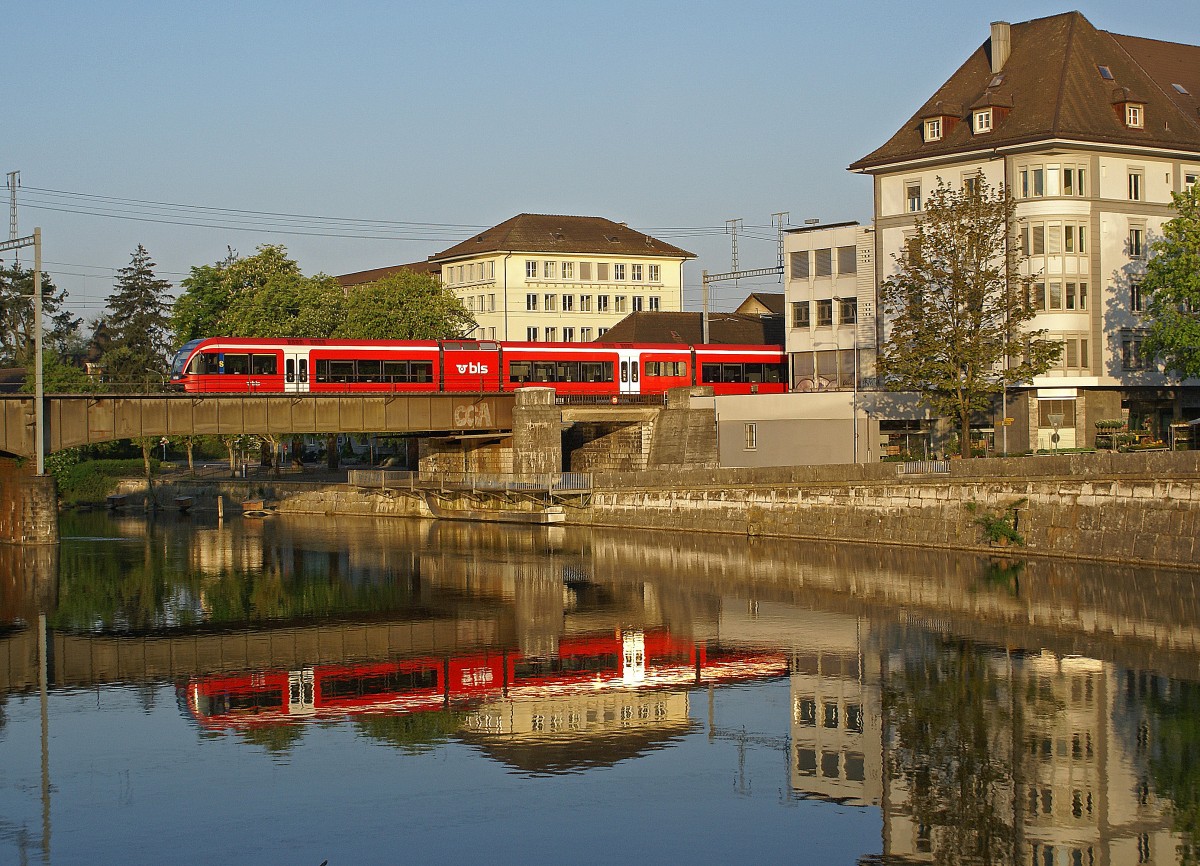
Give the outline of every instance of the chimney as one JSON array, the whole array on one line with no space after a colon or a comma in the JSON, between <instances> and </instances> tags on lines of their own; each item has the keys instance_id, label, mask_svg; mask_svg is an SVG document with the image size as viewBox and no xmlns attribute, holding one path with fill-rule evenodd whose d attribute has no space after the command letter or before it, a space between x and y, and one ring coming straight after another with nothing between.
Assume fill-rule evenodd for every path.
<instances>
[{"instance_id":1,"label":"chimney","mask_svg":"<svg viewBox=\"0 0 1200 866\"><path fill-rule=\"evenodd\" d=\"M1001 72L1009 56L1011 48L1010 23L1001 21L991 22L991 71L993 75Z\"/></svg>"}]
</instances>

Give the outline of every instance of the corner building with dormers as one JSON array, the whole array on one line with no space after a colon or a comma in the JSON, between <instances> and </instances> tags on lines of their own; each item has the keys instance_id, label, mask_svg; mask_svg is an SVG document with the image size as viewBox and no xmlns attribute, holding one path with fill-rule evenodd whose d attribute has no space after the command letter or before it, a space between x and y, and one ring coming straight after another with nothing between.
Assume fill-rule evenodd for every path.
<instances>
[{"instance_id":1,"label":"corner building with dormers","mask_svg":"<svg viewBox=\"0 0 1200 866\"><path fill-rule=\"evenodd\" d=\"M1200 173L1200 47L1099 31L1077 11L1015 24L993 22L990 36L887 142L849 167L874 178L875 250L878 282L886 279L938 180L950 185L967 184L982 175L990 186L1009 188L1017 202L1014 236L1027 256L1039 314L1031 325L1063 344L1057 367L1007 395L1005 442L1009 453L1049 447L1057 426L1059 448L1094 446L1096 421L1126 420L1131 429L1147 429L1165 441L1171 419L1200 417L1200 382L1169 377L1140 351L1147 328L1139 283L1150 246L1173 215L1171 194L1195 184ZM978 434L1000 448L1002 413L999 404ZM880 339L886 339L886 322L880 322Z\"/></svg>"},{"instance_id":2,"label":"corner building with dormers","mask_svg":"<svg viewBox=\"0 0 1200 866\"><path fill-rule=\"evenodd\" d=\"M682 308L683 264L696 255L603 217L520 214L429 258L429 262L440 270L441 282L459 298L478 324L470 338L536 342L589 342L604 337L609 328L633 312L679 312Z\"/></svg>"}]
</instances>

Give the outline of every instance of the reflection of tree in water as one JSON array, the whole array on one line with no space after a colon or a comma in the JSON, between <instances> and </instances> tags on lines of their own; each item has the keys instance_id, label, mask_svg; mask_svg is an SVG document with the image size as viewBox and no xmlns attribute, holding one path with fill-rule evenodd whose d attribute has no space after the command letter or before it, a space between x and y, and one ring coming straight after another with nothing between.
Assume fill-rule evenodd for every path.
<instances>
[{"instance_id":1,"label":"reflection of tree in water","mask_svg":"<svg viewBox=\"0 0 1200 866\"><path fill-rule=\"evenodd\" d=\"M1197 844L1200 835L1200 683L1173 681L1165 694L1155 689L1147 698L1147 707L1156 720L1156 734L1151 769L1157 794L1170 800L1174 830L1184 836L1185 842L1179 850L1181 864L1200 864L1200 848Z\"/></svg>"},{"instance_id":2,"label":"reflection of tree in water","mask_svg":"<svg viewBox=\"0 0 1200 866\"><path fill-rule=\"evenodd\" d=\"M991 557L983 564L980 581L983 586L1002 590L1015 597L1020 594L1020 578L1026 564L1025 560L1013 559L1002 557Z\"/></svg>"},{"instance_id":3,"label":"reflection of tree in water","mask_svg":"<svg viewBox=\"0 0 1200 866\"><path fill-rule=\"evenodd\" d=\"M296 723L291 724L269 724L258 727L251 727L241 732L240 736L246 743L261 746L274 756L280 757L290 753L293 748L304 736L304 725Z\"/></svg>"},{"instance_id":4,"label":"reflection of tree in water","mask_svg":"<svg viewBox=\"0 0 1200 866\"><path fill-rule=\"evenodd\" d=\"M1011 718L1004 681L988 664L986 656L966 644L943 646L937 652L905 658L903 669L893 673L885 688L884 703L885 722L893 744L887 770L890 778L904 783L914 821L926 831L935 864L1016 864L1016 831L1013 824Z\"/></svg>"},{"instance_id":5,"label":"reflection of tree in water","mask_svg":"<svg viewBox=\"0 0 1200 866\"><path fill-rule=\"evenodd\" d=\"M461 713L443 710L408 714L396 714L374 713L361 716L355 719L355 727L365 736L395 747L406 753L415 754L428 751L446 742L462 728L466 717Z\"/></svg>"}]
</instances>

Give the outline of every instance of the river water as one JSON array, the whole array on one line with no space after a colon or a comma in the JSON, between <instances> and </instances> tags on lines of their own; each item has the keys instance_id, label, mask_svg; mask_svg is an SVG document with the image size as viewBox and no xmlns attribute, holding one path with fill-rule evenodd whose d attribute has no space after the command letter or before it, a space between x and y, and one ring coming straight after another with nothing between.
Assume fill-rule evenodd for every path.
<instances>
[{"instance_id":1,"label":"river water","mask_svg":"<svg viewBox=\"0 0 1200 866\"><path fill-rule=\"evenodd\" d=\"M608 863L612 862L1125 864L1195 862L1200 803L1200 626L1195 573L912 550L676 534L274 515L265 518L91 513L65 516L59 551L0 550L0 863L119 864Z\"/></svg>"}]
</instances>

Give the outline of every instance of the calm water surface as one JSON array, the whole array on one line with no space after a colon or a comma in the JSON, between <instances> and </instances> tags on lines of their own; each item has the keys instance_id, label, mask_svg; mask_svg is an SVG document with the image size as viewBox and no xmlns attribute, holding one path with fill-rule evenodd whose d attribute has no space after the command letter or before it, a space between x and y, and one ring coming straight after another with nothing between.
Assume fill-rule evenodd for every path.
<instances>
[{"instance_id":1,"label":"calm water surface","mask_svg":"<svg viewBox=\"0 0 1200 866\"><path fill-rule=\"evenodd\" d=\"M0 550L0 863L256 863L260 864L685 862L1103 864L1196 862L1193 836L1200 818L1200 628L1195 573L746 539L324 518L129 517L97 513L67 516L58 551Z\"/></svg>"}]
</instances>

